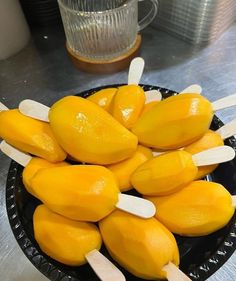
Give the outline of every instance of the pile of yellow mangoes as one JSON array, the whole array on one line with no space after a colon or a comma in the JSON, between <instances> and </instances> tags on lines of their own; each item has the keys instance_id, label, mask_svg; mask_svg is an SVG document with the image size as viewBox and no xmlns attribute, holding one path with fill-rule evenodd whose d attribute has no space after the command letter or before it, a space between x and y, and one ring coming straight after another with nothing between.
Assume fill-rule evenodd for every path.
<instances>
[{"instance_id":1,"label":"pile of yellow mangoes","mask_svg":"<svg viewBox=\"0 0 236 281\"><path fill-rule=\"evenodd\" d=\"M110 254L119 264L138 277L146 279L166 278L166 272L162 269L169 261L179 266L179 254L177 244L171 232L185 236L197 236L206 235L220 229L229 222L234 212L231 196L227 190L220 184L199 180L215 169L216 165L197 167L192 159L192 155L205 149L223 144L223 140L215 133L209 130L214 113L211 103L201 95L189 93L173 96L161 101L145 104L145 94L141 86L135 85L125 85L118 88L107 88L95 93L86 99L76 96L67 96L54 103L50 109L48 123L25 116L17 109L0 111L0 137L13 146L34 156L23 172L23 182L27 191L44 203L36 208L33 219L35 238L42 250L52 258L67 265L76 266L86 263L85 254L95 249L100 249L103 240ZM137 189L140 194L154 203L157 209L155 218L143 219L114 208L119 198L119 193L133 188ZM166 153L153 157L153 149ZM84 163L70 164L66 159ZM93 223L99 221L99 228Z\"/></svg>"}]
</instances>

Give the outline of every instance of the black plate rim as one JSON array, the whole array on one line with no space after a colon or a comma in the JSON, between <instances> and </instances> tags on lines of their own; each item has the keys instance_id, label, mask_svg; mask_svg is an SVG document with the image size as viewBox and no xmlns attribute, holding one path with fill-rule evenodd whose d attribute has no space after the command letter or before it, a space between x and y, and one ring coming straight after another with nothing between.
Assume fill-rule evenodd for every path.
<instances>
[{"instance_id":1,"label":"black plate rim","mask_svg":"<svg viewBox=\"0 0 236 281\"><path fill-rule=\"evenodd\" d=\"M14 183L17 175L17 171L21 166L14 161L11 161L7 177L6 188L6 208L9 221L11 228L17 242L25 255L36 268L48 278L50 279L51 273L56 274L57 278L54 280L73 281L78 281L78 279L66 274L54 265L43 255L36 248L26 233L18 213L15 194L15 187ZM197 268L187 273L192 280L203 281L205 280L218 270L230 257L234 252L236 248L236 212L231 220L233 220L227 236L215 253L211 255L208 259ZM79 96L87 97L95 92L106 88L123 86L125 84L108 84L110 85L101 86L84 91L77 94ZM140 84L140 86L148 88L150 90L158 90L164 93L172 95L176 93L175 91L160 87L146 84ZM223 126L223 122L218 117L214 116L214 120L220 127ZM234 137L230 137L234 140L234 145L231 146L236 150L236 142ZM32 257L27 256L28 251L30 251ZM41 263L37 263L39 259Z\"/></svg>"}]
</instances>

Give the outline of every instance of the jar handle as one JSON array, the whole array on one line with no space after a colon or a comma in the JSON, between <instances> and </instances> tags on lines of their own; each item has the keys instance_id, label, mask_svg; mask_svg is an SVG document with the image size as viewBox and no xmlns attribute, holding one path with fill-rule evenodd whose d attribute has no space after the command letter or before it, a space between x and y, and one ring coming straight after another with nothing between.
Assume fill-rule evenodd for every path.
<instances>
[{"instance_id":1,"label":"jar handle","mask_svg":"<svg viewBox=\"0 0 236 281\"><path fill-rule=\"evenodd\" d=\"M149 25L154 19L157 14L158 8L159 5L158 0L149 0L152 4L152 8L150 10L147 15L138 22L138 31L140 31ZM138 0L138 2L142 2L145 0Z\"/></svg>"}]
</instances>

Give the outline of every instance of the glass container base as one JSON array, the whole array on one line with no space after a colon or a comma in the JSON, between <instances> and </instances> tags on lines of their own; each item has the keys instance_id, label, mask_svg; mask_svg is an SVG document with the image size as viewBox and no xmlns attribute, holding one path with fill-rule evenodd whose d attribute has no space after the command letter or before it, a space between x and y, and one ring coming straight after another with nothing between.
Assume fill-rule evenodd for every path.
<instances>
[{"instance_id":1,"label":"glass container base","mask_svg":"<svg viewBox=\"0 0 236 281\"><path fill-rule=\"evenodd\" d=\"M70 47L66 43L66 48L69 55L75 67L81 70L86 72L99 74L114 73L122 70L128 67L131 61L134 57L138 56L140 50L141 44L141 35L137 35L136 41L133 47L123 55L120 56L114 59L108 60L90 60L84 57L77 53L74 53Z\"/></svg>"}]
</instances>

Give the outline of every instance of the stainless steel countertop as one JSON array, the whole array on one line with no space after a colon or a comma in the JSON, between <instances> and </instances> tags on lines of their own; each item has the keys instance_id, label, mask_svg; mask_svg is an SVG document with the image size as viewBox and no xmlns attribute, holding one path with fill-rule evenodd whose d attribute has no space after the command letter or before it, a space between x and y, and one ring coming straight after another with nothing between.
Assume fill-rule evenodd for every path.
<instances>
[{"instance_id":1,"label":"stainless steel countertop","mask_svg":"<svg viewBox=\"0 0 236 281\"><path fill-rule=\"evenodd\" d=\"M62 28L59 26L50 30L39 29L33 30L31 42L25 49L15 56L7 60L0 62L0 101L10 108L15 108L22 99L29 98L42 102L47 105L51 105L54 101L65 95L79 92L97 86L118 83L125 83L127 79L127 71L122 72L111 75L95 75L83 73L74 68L67 55L64 46L65 40ZM204 95L213 101L219 98L236 92L236 23L219 39L211 45L200 49L176 39L165 33L150 27L142 32L143 40L141 55L146 61L145 71L141 83L157 85L178 91L193 83L197 83L202 86ZM24 255L15 240L9 226L5 208L5 184L10 160L0 153L0 281L47 281L45 277L34 268ZM236 252L222 268L211 277L208 281L236 281ZM236 112L235 108L220 111L219 117L226 122L236 117Z\"/></svg>"}]
</instances>

